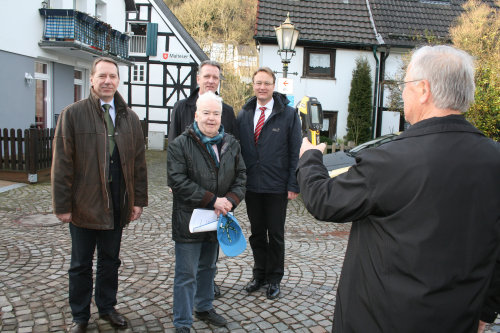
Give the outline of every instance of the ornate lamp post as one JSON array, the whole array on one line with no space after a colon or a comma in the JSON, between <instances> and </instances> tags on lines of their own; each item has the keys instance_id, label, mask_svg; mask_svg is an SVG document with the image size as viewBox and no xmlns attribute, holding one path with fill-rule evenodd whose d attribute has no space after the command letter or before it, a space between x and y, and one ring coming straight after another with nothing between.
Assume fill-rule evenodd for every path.
<instances>
[{"instance_id":1,"label":"ornate lamp post","mask_svg":"<svg viewBox=\"0 0 500 333\"><path fill-rule=\"evenodd\" d=\"M288 71L288 65L291 59L295 54L295 47L299 34L299 30L297 30L291 22L289 17L289 13L287 13L287 18L280 26L275 28L276 35L279 47L278 53L281 57L281 61L283 64L283 77L286 78Z\"/></svg>"}]
</instances>

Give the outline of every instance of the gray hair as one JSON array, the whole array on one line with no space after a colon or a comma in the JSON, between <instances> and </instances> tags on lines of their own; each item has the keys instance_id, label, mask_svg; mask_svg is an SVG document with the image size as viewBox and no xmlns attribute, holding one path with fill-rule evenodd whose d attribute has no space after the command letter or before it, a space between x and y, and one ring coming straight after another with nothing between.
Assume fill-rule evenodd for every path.
<instances>
[{"instance_id":1,"label":"gray hair","mask_svg":"<svg viewBox=\"0 0 500 333\"><path fill-rule=\"evenodd\" d=\"M210 91L208 91L198 96L196 103L196 112L197 112L201 103L207 101L214 101L218 103L220 111L222 112L222 98Z\"/></svg>"},{"instance_id":2,"label":"gray hair","mask_svg":"<svg viewBox=\"0 0 500 333\"><path fill-rule=\"evenodd\" d=\"M201 71L202 67L205 67L203 66L208 65L216 67L220 70L218 71L221 72L221 66L218 62L211 60L206 60L202 62L201 62L198 69L198 73L197 74L199 75Z\"/></svg>"},{"instance_id":3,"label":"gray hair","mask_svg":"<svg viewBox=\"0 0 500 333\"><path fill-rule=\"evenodd\" d=\"M475 85L474 80L474 59L467 53L451 46L441 45L436 46L424 46L414 51L410 64L409 71L412 80L426 79L429 82L434 104L437 108L444 109L450 109L462 112L466 112L474 100Z\"/></svg>"}]
</instances>

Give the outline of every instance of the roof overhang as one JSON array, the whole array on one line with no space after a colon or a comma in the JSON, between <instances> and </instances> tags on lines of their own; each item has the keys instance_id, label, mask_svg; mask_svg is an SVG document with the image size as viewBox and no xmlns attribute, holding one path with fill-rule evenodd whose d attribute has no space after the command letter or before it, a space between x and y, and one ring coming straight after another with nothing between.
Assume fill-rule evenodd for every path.
<instances>
[{"instance_id":1,"label":"roof overhang","mask_svg":"<svg viewBox=\"0 0 500 333\"><path fill-rule=\"evenodd\" d=\"M360 43L345 42L335 41L313 40L305 39L299 39L296 46L308 47L327 48L340 48L362 50L370 50L374 47L379 47L381 46L376 44ZM257 43L263 44L267 44L278 45L277 41L275 37L265 37L253 36Z\"/></svg>"},{"instance_id":2,"label":"roof overhang","mask_svg":"<svg viewBox=\"0 0 500 333\"><path fill-rule=\"evenodd\" d=\"M100 57L108 57L113 59L122 65L132 66L135 62L102 51L81 43L77 41L41 41L37 44L43 49L50 50L69 56L82 59L86 61L93 62L95 58Z\"/></svg>"}]
</instances>

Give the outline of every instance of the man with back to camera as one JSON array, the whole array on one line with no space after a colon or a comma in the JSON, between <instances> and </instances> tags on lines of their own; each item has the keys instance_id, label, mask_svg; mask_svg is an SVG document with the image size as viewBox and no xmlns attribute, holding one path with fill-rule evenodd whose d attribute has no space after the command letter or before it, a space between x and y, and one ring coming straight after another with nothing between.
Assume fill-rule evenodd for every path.
<instances>
[{"instance_id":1,"label":"man with back to camera","mask_svg":"<svg viewBox=\"0 0 500 333\"><path fill-rule=\"evenodd\" d=\"M73 317L71 332L85 332L90 318L90 306L92 295L92 269L94 252L97 246L97 266L95 286L95 299L100 318L110 322L113 327L124 328L128 326L126 318L115 310L118 285L119 254L123 227L141 216L143 207L147 206L147 179L144 138L139 118L127 105L117 90L119 82L119 72L118 65L112 58L97 58L94 62L91 71L91 92L88 98L72 104L62 111L57 124L54 140L51 176L52 182L53 209L58 219L64 223L68 223L72 241L71 263L69 270L69 302Z\"/></svg>"},{"instance_id":2,"label":"man with back to camera","mask_svg":"<svg viewBox=\"0 0 500 333\"><path fill-rule=\"evenodd\" d=\"M249 293L253 292L268 284L266 295L268 299L276 299L280 293L280 283L284 275L284 231L286 216L287 202L298 197L299 189L296 179L295 172L298 160L301 138L301 124L297 113L294 108L287 105L289 102L285 95L274 91L276 77L269 67L261 67L253 75L253 87L255 95L243 107L238 116L237 120L243 157L247 168L247 190L245 198L247 212L251 226L251 235L249 239L254 258L253 278L244 289Z\"/></svg>"},{"instance_id":3,"label":"man with back to camera","mask_svg":"<svg viewBox=\"0 0 500 333\"><path fill-rule=\"evenodd\" d=\"M484 330L484 321L492 322L500 309L499 277L500 211L500 145L487 138L462 116L474 99L474 66L472 56L450 46L424 46L413 53L404 81L399 83L403 93L405 119L412 125L396 139L377 148L364 150L356 156L356 163L348 172L331 179L322 163L322 155L325 145L313 146L304 138L297 174L303 198L308 210L319 220L342 222L353 221L337 294L332 332L475 332Z\"/></svg>"},{"instance_id":4,"label":"man with back to camera","mask_svg":"<svg viewBox=\"0 0 500 333\"><path fill-rule=\"evenodd\" d=\"M219 86L220 80L221 67L218 62L210 60L206 60L200 63L196 79L199 87L194 90L188 98L180 100L176 102L172 111L168 137L168 142L172 142L176 137L183 133L186 128L194 122L196 107L196 103L199 96L208 91L216 93ZM233 134L238 140L238 135L235 116L233 108L227 104L223 102L222 117L222 124L226 133ZM214 295L217 299L221 294L220 289L214 280Z\"/></svg>"}]
</instances>

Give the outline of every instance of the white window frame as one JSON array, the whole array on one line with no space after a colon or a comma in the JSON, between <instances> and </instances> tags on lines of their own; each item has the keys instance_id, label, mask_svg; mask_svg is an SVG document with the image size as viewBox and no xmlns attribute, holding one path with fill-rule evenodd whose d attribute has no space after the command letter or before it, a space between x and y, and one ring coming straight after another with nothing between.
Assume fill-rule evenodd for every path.
<instances>
[{"instance_id":1,"label":"white window frame","mask_svg":"<svg viewBox=\"0 0 500 333\"><path fill-rule=\"evenodd\" d=\"M144 84L146 83L147 71L147 63L138 63L136 62L132 68L131 77L131 83L140 83ZM139 72L140 70L141 67L143 71L142 80L140 78L140 74L138 73L136 76L136 67ZM136 78L137 76L137 80Z\"/></svg>"},{"instance_id":2,"label":"white window frame","mask_svg":"<svg viewBox=\"0 0 500 333\"><path fill-rule=\"evenodd\" d=\"M54 118L52 103L52 63L49 62L36 60L34 64L34 79L39 80L46 81L47 86L46 91L45 101L46 105L46 128L53 128L53 116ZM47 73L41 73L36 71L36 63L44 64L47 65ZM35 101L35 109L36 107L36 100ZM35 110L35 116L36 114L36 108ZM34 98L36 99L36 94Z\"/></svg>"},{"instance_id":3,"label":"white window frame","mask_svg":"<svg viewBox=\"0 0 500 333\"><path fill-rule=\"evenodd\" d=\"M74 86L79 86L80 89L81 99L84 99L86 95L85 94L85 89L86 73L85 69L81 68L76 68L75 66L74 71L78 71L81 72L81 79L78 79L74 78Z\"/></svg>"},{"instance_id":4,"label":"white window frame","mask_svg":"<svg viewBox=\"0 0 500 333\"><path fill-rule=\"evenodd\" d=\"M147 44L147 33L146 31L146 35L132 35L129 41L129 56L146 56ZM128 31L132 31L132 25L134 25L138 24L147 26L147 22L139 21L136 21L132 22L128 22Z\"/></svg>"}]
</instances>

